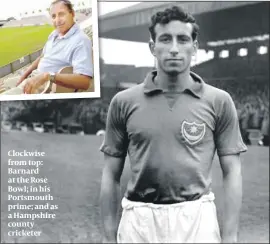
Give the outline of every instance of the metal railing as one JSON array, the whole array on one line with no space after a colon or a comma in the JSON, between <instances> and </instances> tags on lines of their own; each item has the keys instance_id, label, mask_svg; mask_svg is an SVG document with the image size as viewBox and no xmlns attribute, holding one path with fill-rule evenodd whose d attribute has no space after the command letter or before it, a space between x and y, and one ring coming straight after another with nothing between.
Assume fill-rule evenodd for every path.
<instances>
[{"instance_id":1,"label":"metal railing","mask_svg":"<svg viewBox=\"0 0 270 244\"><path fill-rule=\"evenodd\" d=\"M21 58L14 61L4 66L0 67L0 78L1 78L15 72L20 69L36 60L41 54L42 53L42 49L35 52L22 57Z\"/></svg>"}]
</instances>

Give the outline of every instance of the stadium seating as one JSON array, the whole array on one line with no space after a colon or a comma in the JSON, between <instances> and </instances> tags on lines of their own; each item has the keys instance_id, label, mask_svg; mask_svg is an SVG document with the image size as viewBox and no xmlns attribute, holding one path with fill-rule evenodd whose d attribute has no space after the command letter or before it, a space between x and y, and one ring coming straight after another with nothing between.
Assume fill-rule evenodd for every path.
<instances>
[{"instance_id":1,"label":"stadium seating","mask_svg":"<svg viewBox=\"0 0 270 244\"><path fill-rule=\"evenodd\" d=\"M39 15L37 16L25 17L19 20L12 20L8 22L3 26L7 27L11 27L28 26L43 25L47 24L51 24L51 21L47 16L43 15Z\"/></svg>"},{"instance_id":2,"label":"stadium seating","mask_svg":"<svg viewBox=\"0 0 270 244\"><path fill-rule=\"evenodd\" d=\"M85 13L77 12L76 11L75 17L75 21L78 23L80 23L84 21L89 18L89 15L83 14Z\"/></svg>"},{"instance_id":3,"label":"stadium seating","mask_svg":"<svg viewBox=\"0 0 270 244\"><path fill-rule=\"evenodd\" d=\"M194 72L196 72L205 78L210 78L214 79L221 78L250 76L254 76L265 75L269 73L268 56L266 55L258 55L249 58L245 57L237 57L225 59L214 59L193 67Z\"/></svg>"},{"instance_id":4,"label":"stadium seating","mask_svg":"<svg viewBox=\"0 0 270 244\"><path fill-rule=\"evenodd\" d=\"M12 20L8 22L7 22L2 26L7 27L12 27L29 26L42 25L49 24L51 25L52 23L50 17L44 14L40 15L38 15L26 17L24 17L19 20ZM82 13L78 11L76 11L75 16L75 20L77 23L81 23L82 22L91 16L91 14Z\"/></svg>"}]
</instances>

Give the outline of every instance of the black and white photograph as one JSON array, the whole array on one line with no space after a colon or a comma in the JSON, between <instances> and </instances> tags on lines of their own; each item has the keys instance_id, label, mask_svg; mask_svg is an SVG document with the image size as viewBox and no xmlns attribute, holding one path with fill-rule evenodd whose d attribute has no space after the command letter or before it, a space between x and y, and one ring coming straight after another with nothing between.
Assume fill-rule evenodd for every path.
<instances>
[{"instance_id":1,"label":"black and white photograph","mask_svg":"<svg viewBox=\"0 0 270 244\"><path fill-rule=\"evenodd\" d=\"M269 243L269 2L233 2L223 1L201 2L119 2L103 1L97 3L99 50L92 49L98 54L100 91L100 97L69 99L58 99L7 101L1 101L1 243Z\"/></svg>"},{"instance_id":2,"label":"black and white photograph","mask_svg":"<svg viewBox=\"0 0 270 244\"><path fill-rule=\"evenodd\" d=\"M100 150L105 154L103 174L101 182L101 217L104 242L133 243L202 243L269 242L269 236L269 89L269 2L216 2L149 2L139 3L102 16L99 21L99 36L106 39L100 42L102 58L101 73L101 83L103 87L116 86L123 90L112 98L107 115L105 138ZM102 44L109 41L117 48L105 49ZM120 199L117 193L120 181L124 182ZM122 214L119 222L116 212L121 204ZM127 167L128 177L123 171L123 167ZM100 3L100 10L103 5L114 3Z\"/></svg>"},{"instance_id":3,"label":"black and white photograph","mask_svg":"<svg viewBox=\"0 0 270 244\"><path fill-rule=\"evenodd\" d=\"M44 0L38 1L30 0L22 1L16 0L7 1L0 11L0 97L0 101L13 100L54 99L73 98L96 97L100 97L99 70L97 0ZM97 50L96 54L93 50Z\"/></svg>"}]
</instances>

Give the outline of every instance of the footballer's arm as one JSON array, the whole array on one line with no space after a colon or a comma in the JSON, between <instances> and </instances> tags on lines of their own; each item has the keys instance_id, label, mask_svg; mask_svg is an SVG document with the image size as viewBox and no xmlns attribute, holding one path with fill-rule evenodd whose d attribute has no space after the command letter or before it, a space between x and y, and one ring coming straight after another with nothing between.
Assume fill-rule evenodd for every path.
<instances>
[{"instance_id":1,"label":"footballer's arm","mask_svg":"<svg viewBox=\"0 0 270 244\"><path fill-rule=\"evenodd\" d=\"M242 178L241 167L240 154L232 155L220 156L220 162L223 175L224 196L224 204L223 223L221 231L222 243L236 243L237 241L239 218L241 208L242 200Z\"/></svg>"},{"instance_id":2,"label":"footballer's arm","mask_svg":"<svg viewBox=\"0 0 270 244\"><path fill-rule=\"evenodd\" d=\"M101 185L100 201L101 211L101 216L103 224L104 231L103 238L103 243L117 243L117 235L118 223L117 212L120 201L119 202L120 192L120 181L124 166L125 158L115 157L110 156L104 153L105 157L105 165L103 171Z\"/></svg>"}]
</instances>

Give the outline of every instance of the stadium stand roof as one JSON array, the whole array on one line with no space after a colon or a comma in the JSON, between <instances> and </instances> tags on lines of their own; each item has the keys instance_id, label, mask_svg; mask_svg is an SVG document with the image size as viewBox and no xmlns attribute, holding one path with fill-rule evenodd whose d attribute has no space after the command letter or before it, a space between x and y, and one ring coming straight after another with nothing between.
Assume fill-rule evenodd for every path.
<instances>
[{"instance_id":1,"label":"stadium stand roof","mask_svg":"<svg viewBox=\"0 0 270 244\"><path fill-rule=\"evenodd\" d=\"M116 11L104 15L99 17L99 33L100 37L106 38L140 42L148 42L149 38L148 27L151 15L158 10L162 10L172 5L176 5L181 6L196 17L202 31L200 33L200 43L204 45L208 40L221 40L228 39L228 37L235 38L243 36L248 36L269 33L269 2L245 2L213 1L211 2L202 2L198 3L194 2L144 2Z\"/></svg>"},{"instance_id":2,"label":"stadium stand roof","mask_svg":"<svg viewBox=\"0 0 270 244\"><path fill-rule=\"evenodd\" d=\"M176 5L181 6L186 9L191 13L193 14L197 14L205 12L215 11L227 8L229 8L241 6L249 4L253 4L257 2L223 2L219 1L207 2L200 2L199 4L194 2L182 2L148 2L140 3L126 8L120 9L121 10L111 12L102 16L101 17L102 20L107 19L111 19L115 17L119 18L120 16L124 16L128 14L137 13L143 13L148 14L151 16L153 12L155 12L160 9L161 10L167 7L172 5Z\"/></svg>"}]
</instances>

